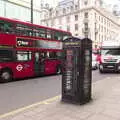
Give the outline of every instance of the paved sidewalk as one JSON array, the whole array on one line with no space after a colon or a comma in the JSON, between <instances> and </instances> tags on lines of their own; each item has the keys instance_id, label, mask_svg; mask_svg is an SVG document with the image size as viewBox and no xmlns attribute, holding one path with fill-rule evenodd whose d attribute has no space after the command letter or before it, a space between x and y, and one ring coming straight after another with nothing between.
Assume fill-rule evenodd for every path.
<instances>
[{"instance_id":1,"label":"paved sidewalk","mask_svg":"<svg viewBox=\"0 0 120 120\"><path fill-rule=\"evenodd\" d=\"M0 119L1 120L120 120L120 78L119 76L118 78L116 73L116 77L109 78L93 83L92 88L92 101L86 104L82 105L78 105L65 103L61 102L61 98L59 96L57 99L49 101L43 102L43 104L40 104L34 107L28 109L16 114L3 118Z\"/></svg>"}]
</instances>

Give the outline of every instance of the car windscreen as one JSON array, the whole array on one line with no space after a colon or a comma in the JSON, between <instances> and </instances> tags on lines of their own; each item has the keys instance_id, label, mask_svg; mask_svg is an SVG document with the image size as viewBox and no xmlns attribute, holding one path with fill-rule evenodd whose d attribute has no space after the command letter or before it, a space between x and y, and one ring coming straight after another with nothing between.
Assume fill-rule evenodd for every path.
<instances>
[{"instance_id":1,"label":"car windscreen","mask_svg":"<svg viewBox=\"0 0 120 120\"><path fill-rule=\"evenodd\" d=\"M101 51L101 55L115 55L120 56L120 49L102 49Z\"/></svg>"}]
</instances>

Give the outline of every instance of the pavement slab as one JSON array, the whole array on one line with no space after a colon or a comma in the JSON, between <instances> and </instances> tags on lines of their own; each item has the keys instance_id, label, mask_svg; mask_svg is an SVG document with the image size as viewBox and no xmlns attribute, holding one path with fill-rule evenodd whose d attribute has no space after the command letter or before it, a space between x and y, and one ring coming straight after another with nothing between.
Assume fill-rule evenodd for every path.
<instances>
[{"instance_id":1,"label":"pavement slab","mask_svg":"<svg viewBox=\"0 0 120 120\"><path fill-rule=\"evenodd\" d=\"M22 111L15 114L7 115L3 117L0 117L0 120L120 120L120 81L120 77L109 77L109 78L102 80L92 84L92 100L88 103L83 105L73 104L62 102L61 101L61 96L57 97L54 99L49 100L42 102L39 104L28 109L26 109Z\"/></svg>"}]
</instances>

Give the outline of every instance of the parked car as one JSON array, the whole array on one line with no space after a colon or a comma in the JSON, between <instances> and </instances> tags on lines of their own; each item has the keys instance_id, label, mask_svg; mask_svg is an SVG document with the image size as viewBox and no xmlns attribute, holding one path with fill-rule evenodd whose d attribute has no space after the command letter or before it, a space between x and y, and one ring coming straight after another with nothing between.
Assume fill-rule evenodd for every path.
<instances>
[{"instance_id":1,"label":"parked car","mask_svg":"<svg viewBox=\"0 0 120 120\"><path fill-rule=\"evenodd\" d=\"M97 57L96 55L92 54L92 69L96 70L98 68L98 64Z\"/></svg>"}]
</instances>

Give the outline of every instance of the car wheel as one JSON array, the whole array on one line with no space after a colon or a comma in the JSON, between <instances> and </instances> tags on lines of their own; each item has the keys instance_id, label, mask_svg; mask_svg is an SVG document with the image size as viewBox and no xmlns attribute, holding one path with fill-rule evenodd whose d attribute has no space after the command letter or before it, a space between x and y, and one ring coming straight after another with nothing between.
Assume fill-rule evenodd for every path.
<instances>
[{"instance_id":1,"label":"car wheel","mask_svg":"<svg viewBox=\"0 0 120 120\"><path fill-rule=\"evenodd\" d=\"M11 81L13 77L11 72L9 70L5 70L1 72L0 77L0 82L4 83L7 82Z\"/></svg>"},{"instance_id":2,"label":"car wheel","mask_svg":"<svg viewBox=\"0 0 120 120\"><path fill-rule=\"evenodd\" d=\"M98 69L98 66L96 64L96 69Z\"/></svg>"},{"instance_id":3,"label":"car wheel","mask_svg":"<svg viewBox=\"0 0 120 120\"><path fill-rule=\"evenodd\" d=\"M58 74L58 75L62 73L62 70L60 66L58 66L56 70L56 74Z\"/></svg>"},{"instance_id":4,"label":"car wheel","mask_svg":"<svg viewBox=\"0 0 120 120\"><path fill-rule=\"evenodd\" d=\"M106 71L99 69L100 74L101 73L104 73Z\"/></svg>"}]
</instances>

